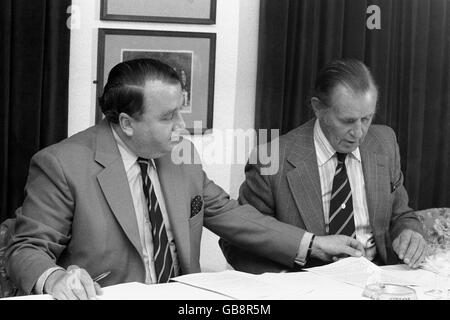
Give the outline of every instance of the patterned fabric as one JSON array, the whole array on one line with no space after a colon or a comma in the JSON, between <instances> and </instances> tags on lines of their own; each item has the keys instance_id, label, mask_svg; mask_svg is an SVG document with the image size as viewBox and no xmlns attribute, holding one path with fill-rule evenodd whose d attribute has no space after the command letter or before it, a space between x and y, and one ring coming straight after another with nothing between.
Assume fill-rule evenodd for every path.
<instances>
[{"instance_id":1,"label":"patterned fabric","mask_svg":"<svg viewBox=\"0 0 450 320\"><path fill-rule=\"evenodd\" d=\"M194 197L191 202L191 212L190 216L191 218L198 214L201 210L203 205L203 202L201 196L198 195Z\"/></svg>"},{"instance_id":2,"label":"patterned fabric","mask_svg":"<svg viewBox=\"0 0 450 320\"><path fill-rule=\"evenodd\" d=\"M170 278L174 276L174 266L170 251L166 230L160 208L150 179L147 172L149 164L149 160L141 158L138 158L138 162L141 169L143 184L143 189L145 197L147 201L149 218L151 223L152 234L154 246L154 251L155 269L158 283L163 283L168 282Z\"/></svg>"},{"instance_id":3,"label":"patterned fabric","mask_svg":"<svg viewBox=\"0 0 450 320\"><path fill-rule=\"evenodd\" d=\"M441 208L431 208L415 211L415 213L421 222L424 229L427 242L432 246L445 248L450 247L450 208L443 207Z\"/></svg>"},{"instance_id":4,"label":"patterned fabric","mask_svg":"<svg viewBox=\"0 0 450 320\"><path fill-rule=\"evenodd\" d=\"M345 158L347 154L341 153L336 153L338 161L335 174L333 181L332 193L330 202L329 221L329 234L341 234L353 237L355 236L355 225L353 215L353 209L352 192L347 174L345 163Z\"/></svg>"}]
</instances>

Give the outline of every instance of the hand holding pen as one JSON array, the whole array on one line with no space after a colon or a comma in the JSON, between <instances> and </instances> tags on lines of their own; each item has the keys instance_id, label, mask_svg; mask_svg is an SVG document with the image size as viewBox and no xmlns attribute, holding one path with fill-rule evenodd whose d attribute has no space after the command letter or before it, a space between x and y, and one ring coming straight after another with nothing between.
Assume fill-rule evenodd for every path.
<instances>
[{"instance_id":1,"label":"hand holding pen","mask_svg":"<svg viewBox=\"0 0 450 320\"><path fill-rule=\"evenodd\" d=\"M62 300L93 300L97 299L97 295L101 295L102 291L101 287L97 282L109 275L109 271L103 273L97 276L92 279L88 272L84 269L74 265L70 265L66 270L59 269L51 273L48 277L44 288L45 292L51 294L55 299Z\"/></svg>"}]
</instances>

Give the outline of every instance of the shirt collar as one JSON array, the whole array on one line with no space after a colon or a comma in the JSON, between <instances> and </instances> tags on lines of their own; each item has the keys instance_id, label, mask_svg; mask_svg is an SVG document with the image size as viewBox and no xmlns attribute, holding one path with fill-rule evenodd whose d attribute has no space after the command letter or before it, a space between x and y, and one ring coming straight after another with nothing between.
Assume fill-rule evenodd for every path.
<instances>
[{"instance_id":1,"label":"shirt collar","mask_svg":"<svg viewBox=\"0 0 450 320\"><path fill-rule=\"evenodd\" d=\"M125 169L126 173L135 163L137 163L138 156L133 152L129 149L117 133L112 125L110 125L115 140L118 146L119 151L124 164ZM153 159L150 159L151 161L152 166L156 169L155 164Z\"/></svg>"},{"instance_id":2,"label":"shirt collar","mask_svg":"<svg viewBox=\"0 0 450 320\"><path fill-rule=\"evenodd\" d=\"M327 162L335 155L336 151L331 145L320 126L318 118L316 120L314 126L314 142L316 149L317 161L319 166L323 166ZM359 147L350 153L352 157L361 162L360 152Z\"/></svg>"}]
</instances>

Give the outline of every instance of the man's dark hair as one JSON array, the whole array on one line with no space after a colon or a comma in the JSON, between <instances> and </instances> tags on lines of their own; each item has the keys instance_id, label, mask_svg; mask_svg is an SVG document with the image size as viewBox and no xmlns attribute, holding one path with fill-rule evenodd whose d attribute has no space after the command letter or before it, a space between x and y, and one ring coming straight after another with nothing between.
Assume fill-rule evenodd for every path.
<instances>
[{"instance_id":1,"label":"man's dark hair","mask_svg":"<svg viewBox=\"0 0 450 320\"><path fill-rule=\"evenodd\" d=\"M159 80L169 84L181 84L180 79L175 70L166 64L154 59L136 59L122 62L113 67L109 73L107 82L104 88L103 94L99 99L99 104L103 113L109 122L118 124L119 113L125 113L135 118L139 118L144 113L144 88L147 81Z\"/></svg>"},{"instance_id":2,"label":"man's dark hair","mask_svg":"<svg viewBox=\"0 0 450 320\"><path fill-rule=\"evenodd\" d=\"M327 107L331 105L330 97L334 89L339 85L343 86L357 94L361 94L365 93L373 87L378 91L376 83L368 67L361 61L354 59L338 59L340 60L335 60L329 63L319 71L316 81L313 96L318 97Z\"/></svg>"}]
</instances>

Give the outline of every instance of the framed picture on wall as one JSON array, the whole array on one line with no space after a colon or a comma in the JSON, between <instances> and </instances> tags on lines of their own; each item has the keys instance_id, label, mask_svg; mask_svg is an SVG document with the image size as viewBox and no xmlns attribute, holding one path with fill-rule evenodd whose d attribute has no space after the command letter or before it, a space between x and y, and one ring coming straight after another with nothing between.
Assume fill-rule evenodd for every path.
<instances>
[{"instance_id":1,"label":"framed picture on wall","mask_svg":"<svg viewBox=\"0 0 450 320\"><path fill-rule=\"evenodd\" d=\"M100 17L101 20L136 21L152 22L171 23L198 24L215 24L216 16L216 0L101 0Z\"/></svg>"},{"instance_id":2,"label":"framed picture on wall","mask_svg":"<svg viewBox=\"0 0 450 320\"><path fill-rule=\"evenodd\" d=\"M212 129L213 109L216 33L162 31L111 29L105 29L101 28L98 35L97 86L97 97L101 97L109 72L117 63L133 59L150 58L159 60L169 65L175 69L181 79L183 99L181 111L187 130L192 134L200 132L198 124L194 133L194 121L201 124L201 134L208 129ZM97 101L96 110L96 122L100 121L103 116Z\"/></svg>"}]
</instances>

